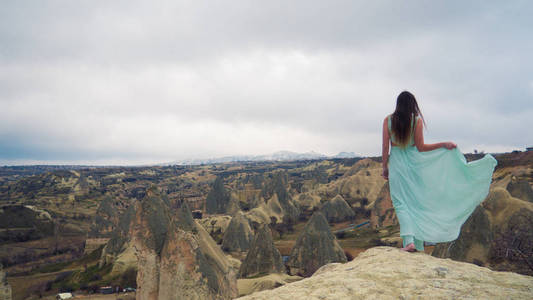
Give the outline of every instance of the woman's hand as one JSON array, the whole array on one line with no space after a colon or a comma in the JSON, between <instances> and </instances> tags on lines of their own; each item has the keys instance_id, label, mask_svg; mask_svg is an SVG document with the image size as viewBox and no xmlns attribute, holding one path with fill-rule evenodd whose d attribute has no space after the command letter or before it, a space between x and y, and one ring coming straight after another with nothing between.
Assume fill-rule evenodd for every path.
<instances>
[{"instance_id":1,"label":"woman's hand","mask_svg":"<svg viewBox=\"0 0 533 300\"><path fill-rule=\"evenodd\" d=\"M385 180L388 180L389 171L387 167L384 167L383 170L382 175Z\"/></svg>"},{"instance_id":2,"label":"woman's hand","mask_svg":"<svg viewBox=\"0 0 533 300\"><path fill-rule=\"evenodd\" d=\"M455 143L451 142L445 142L443 143L444 148L448 149L449 150L456 148L458 146Z\"/></svg>"}]
</instances>

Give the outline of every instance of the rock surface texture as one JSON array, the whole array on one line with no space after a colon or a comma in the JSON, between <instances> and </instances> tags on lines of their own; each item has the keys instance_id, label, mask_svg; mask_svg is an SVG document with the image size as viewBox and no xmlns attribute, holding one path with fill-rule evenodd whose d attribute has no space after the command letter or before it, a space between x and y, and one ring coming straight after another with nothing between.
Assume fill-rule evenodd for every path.
<instances>
[{"instance_id":1,"label":"rock surface texture","mask_svg":"<svg viewBox=\"0 0 533 300\"><path fill-rule=\"evenodd\" d=\"M328 222L332 223L345 221L347 220L351 220L355 217L355 213L345 200L339 195L335 196L335 197L328 201L322 206L321 211L324 215Z\"/></svg>"},{"instance_id":2,"label":"rock surface texture","mask_svg":"<svg viewBox=\"0 0 533 300\"><path fill-rule=\"evenodd\" d=\"M223 238L222 250L231 252L236 251L241 252L249 250L251 243L253 239L253 233L250 226L248 221L245 217L243 213L239 210L232 218Z\"/></svg>"},{"instance_id":3,"label":"rock surface texture","mask_svg":"<svg viewBox=\"0 0 533 300\"><path fill-rule=\"evenodd\" d=\"M407 253L395 248L383 247L374 247L362 253L352 261L345 264L334 263L325 266L318 270L312 277L271 290L255 293L238 299L269 299L412 299L530 299L533 294L533 277L507 272L497 272L471 264L453 261L448 259L440 259L421 253Z\"/></svg>"},{"instance_id":4,"label":"rock surface texture","mask_svg":"<svg viewBox=\"0 0 533 300\"><path fill-rule=\"evenodd\" d=\"M5 272L3 271L2 266L0 263L0 300L11 300L12 298L12 291L10 286L7 281Z\"/></svg>"},{"instance_id":5,"label":"rock surface texture","mask_svg":"<svg viewBox=\"0 0 533 300\"><path fill-rule=\"evenodd\" d=\"M347 260L343 250L338 243L335 237L330 230L328 223L324 216L321 212L315 212L298 237L287 264L290 270L290 275L297 275L307 277L312 275L317 269L326 264L334 262L346 262Z\"/></svg>"},{"instance_id":6,"label":"rock surface texture","mask_svg":"<svg viewBox=\"0 0 533 300\"><path fill-rule=\"evenodd\" d=\"M249 251L244 261L240 267L239 273L239 277L243 278L247 277L251 277L263 274L278 273L285 273L285 268L282 261L282 257L279 251L274 245L270 228L266 225L262 225L259 229L254 238L254 240Z\"/></svg>"},{"instance_id":7,"label":"rock surface texture","mask_svg":"<svg viewBox=\"0 0 533 300\"><path fill-rule=\"evenodd\" d=\"M198 225L193 218L186 203L182 204L176 216L171 215L167 205L154 191L148 191L146 197L137 204L135 220L131 228L132 244L139 262L137 277L137 299L231 299L237 296L236 271L231 267L227 258L202 226Z\"/></svg>"},{"instance_id":8,"label":"rock surface texture","mask_svg":"<svg viewBox=\"0 0 533 300\"><path fill-rule=\"evenodd\" d=\"M285 285L285 284L301 280L304 278L297 276L293 276L286 274L270 274L265 276L256 278L244 279L238 279L238 284L239 296L249 295L256 292L273 289Z\"/></svg>"}]
</instances>

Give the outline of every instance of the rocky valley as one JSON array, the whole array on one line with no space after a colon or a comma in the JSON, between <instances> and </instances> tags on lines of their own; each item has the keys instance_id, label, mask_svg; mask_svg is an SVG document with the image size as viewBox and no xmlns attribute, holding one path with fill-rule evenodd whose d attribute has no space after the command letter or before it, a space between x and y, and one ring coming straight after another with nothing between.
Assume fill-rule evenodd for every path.
<instances>
[{"instance_id":1,"label":"rocky valley","mask_svg":"<svg viewBox=\"0 0 533 300\"><path fill-rule=\"evenodd\" d=\"M0 294L9 299L54 298L58 292L73 292L90 296L105 286L136 289L136 299L229 299L246 296L250 299L282 298L298 299L303 298L320 299L332 292L340 298L393 298L432 295L438 298L470 297L525 298L533 293L533 151L497 154L498 163L489 195L463 226L460 237L454 242L426 246L426 253L407 254L385 246L397 247L401 241L398 224L390 198L387 181L382 178L380 158L322 158L311 160L234 162L184 166L106 167L50 166L0 167ZM466 155L470 160L480 155Z\"/></svg>"}]
</instances>

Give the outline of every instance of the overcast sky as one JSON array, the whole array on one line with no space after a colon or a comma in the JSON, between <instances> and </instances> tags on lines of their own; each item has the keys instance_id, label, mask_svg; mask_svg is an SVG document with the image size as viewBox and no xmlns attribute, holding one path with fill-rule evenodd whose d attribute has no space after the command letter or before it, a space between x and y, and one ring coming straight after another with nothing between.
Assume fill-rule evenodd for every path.
<instances>
[{"instance_id":1,"label":"overcast sky","mask_svg":"<svg viewBox=\"0 0 533 300\"><path fill-rule=\"evenodd\" d=\"M426 141L454 140L463 152L478 150L501 152L533 146L532 120L533 116L533 5L531 1L462 1L126 1L0 1L0 164L57 163L102 164L139 164L244 154L264 154L282 150L301 152L314 151L330 155L342 151L352 151L362 155L380 155L382 119L394 110L397 94L408 89L416 96L427 122Z\"/></svg>"}]
</instances>

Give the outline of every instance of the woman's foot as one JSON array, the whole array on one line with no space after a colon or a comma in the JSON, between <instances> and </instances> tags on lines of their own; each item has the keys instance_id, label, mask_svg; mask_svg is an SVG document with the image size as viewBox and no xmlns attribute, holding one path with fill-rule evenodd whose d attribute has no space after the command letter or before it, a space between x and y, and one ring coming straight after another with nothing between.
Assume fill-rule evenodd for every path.
<instances>
[{"instance_id":1,"label":"woman's foot","mask_svg":"<svg viewBox=\"0 0 533 300\"><path fill-rule=\"evenodd\" d=\"M401 248L402 251L411 252L415 252L417 251L415 247L414 243L411 243L409 244L405 247Z\"/></svg>"}]
</instances>

